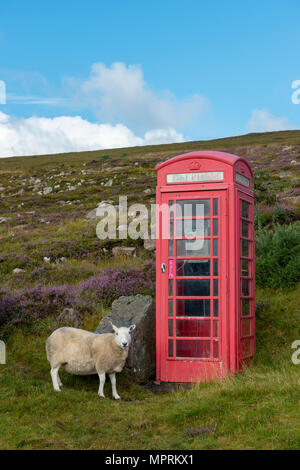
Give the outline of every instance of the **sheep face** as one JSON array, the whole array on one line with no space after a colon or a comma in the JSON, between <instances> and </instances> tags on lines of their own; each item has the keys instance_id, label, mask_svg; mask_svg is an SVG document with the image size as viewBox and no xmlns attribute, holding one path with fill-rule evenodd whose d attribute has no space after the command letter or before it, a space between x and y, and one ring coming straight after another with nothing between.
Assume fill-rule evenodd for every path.
<instances>
[{"instance_id":1,"label":"sheep face","mask_svg":"<svg viewBox=\"0 0 300 470\"><path fill-rule=\"evenodd\" d=\"M118 346L122 348L123 349L127 349L129 346L131 342L131 335L135 328L135 325L131 325L130 327L122 327L118 328L114 325L111 323L113 329L115 333L115 340Z\"/></svg>"}]
</instances>

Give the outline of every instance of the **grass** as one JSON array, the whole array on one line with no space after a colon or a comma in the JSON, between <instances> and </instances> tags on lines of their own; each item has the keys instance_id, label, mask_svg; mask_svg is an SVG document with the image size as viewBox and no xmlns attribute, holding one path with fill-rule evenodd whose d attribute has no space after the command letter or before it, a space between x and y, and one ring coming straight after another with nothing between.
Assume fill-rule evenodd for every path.
<instances>
[{"instance_id":1,"label":"grass","mask_svg":"<svg viewBox=\"0 0 300 470\"><path fill-rule=\"evenodd\" d=\"M62 371L63 390L60 394L53 392L44 349L45 338L58 326L52 318L39 322L28 332L16 328L8 340L8 364L0 368L0 449L7 449L171 449L300 449L300 413L299 409L300 389L300 367L291 363L291 343L299 338L300 312L300 290L288 291L266 289L257 291L258 304L265 306L259 309L257 323L257 355L251 367L238 375L219 382L201 383L188 390L156 395L133 383L123 374L118 375L118 390L122 398L120 402L111 400L111 387L107 381L105 388L107 399L100 399L97 394L98 384L97 377L74 377ZM216 432L190 436L188 429L202 428L216 422ZM104 312L85 318L84 328L94 330Z\"/></svg>"}]
</instances>

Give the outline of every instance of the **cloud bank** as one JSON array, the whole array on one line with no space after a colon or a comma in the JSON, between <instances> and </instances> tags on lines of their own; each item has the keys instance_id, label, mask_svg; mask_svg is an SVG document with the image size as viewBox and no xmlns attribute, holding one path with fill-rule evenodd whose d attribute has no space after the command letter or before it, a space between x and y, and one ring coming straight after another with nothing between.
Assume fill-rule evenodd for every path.
<instances>
[{"instance_id":1,"label":"cloud bank","mask_svg":"<svg viewBox=\"0 0 300 470\"><path fill-rule=\"evenodd\" d=\"M277 117L271 114L268 110L264 109L258 110L260 109L254 109L252 113L247 125L247 131L252 132L266 132L295 129L289 122L287 118L283 117Z\"/></svg>"},{"instance_id":2,"label":"cloud bank","mask_svg":"<svg viewBox=\"0 0 300 470\"><path fill-rule=\"evenodd\" d=\"M108 67L102 63L96 63L92 65L90 77L77 85L78 89L73 98L83 105L88 104L101 121L113 123L123 123L136 132L144 132L149 129L166 128L185 129L197 119L203 117L209 106L207 99L199 94L194 94L185 98L178 99L168 90L156 93L151 90L144 78L142 68L137 65L127 65L121 62L117 62Z\"/></svg>"},{"instance_id":3,"label":"cloud bank","mask_svg":"<svg viewBox=\"0 0 300 470\"><path fill-rule=\"evenodd\" d=\"M150 130L145 132L142 137L137 136L129 128L122 124L102 124L92 123L79 116L72 117L68 116L62 116L53 118L33 117L25 119L21 118L16 118L0 112L0 157L20 156L89 150L156 144L176 142L184 142L183 134L170 127Z\"/></svg>"}]
</instances>

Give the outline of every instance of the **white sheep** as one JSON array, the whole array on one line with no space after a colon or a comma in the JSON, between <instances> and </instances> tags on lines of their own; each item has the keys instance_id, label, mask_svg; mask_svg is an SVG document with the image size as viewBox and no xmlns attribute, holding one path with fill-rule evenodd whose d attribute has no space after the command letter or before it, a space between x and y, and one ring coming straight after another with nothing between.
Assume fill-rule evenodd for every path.
<instances>
[{"instance_id":1,"label":"white sheep","mask_svg":"<svg viewBox=\"0 0 300 470\"><path fill-rule=\"evenodd\" d=\"M118 328L112 324L114 333L96 334L80 329L69 327L63 327L56 330L50 335L46 342L46 348L47 358L51 366L51 376L54 390L59 392L62 385L59 375L59 368L65 365L65 370L71 374L80 375L89 375L98 374L100 382L98 396L105 398L103 391L107 372L108 373L112 384L112 394L115 399L120 399L116 387L116 372L121 372L127 359L129 346L131 342L131 335L136 326L132 324L129 328L123 327Z\"/></svg>"}]
</instances>

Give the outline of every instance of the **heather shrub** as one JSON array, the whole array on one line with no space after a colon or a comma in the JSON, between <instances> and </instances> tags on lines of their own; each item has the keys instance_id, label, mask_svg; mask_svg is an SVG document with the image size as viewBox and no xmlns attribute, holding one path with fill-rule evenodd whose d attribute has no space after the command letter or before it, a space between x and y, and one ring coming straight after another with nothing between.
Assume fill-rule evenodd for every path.
<instances>
[{"instance_id":1,"label":"heather shrub","mask_svg":"<svg viewBox=\"0 0 300 470\"><path fill-rule=\"evenodd\" d=\"M147 294L154 295L155 287L155 263L149 260L140 267L135 268L131 267L126 268L117 265L108 267L99 272L98 274L76 284L70 285L66 284L58 286L52 286L48 287L39 285L29 288L25 288L14 293L0 292L0 329L2 330L9 325L15 324L30 325L36 320L58 315L64 307L73 307L82 314L94 314L98 312L101 306L107 307L111 305L112 301L123 295Z\"/></svg>"},{"instance_id":2,"label":"heather shrub","mask_svg":"<svg viewBox=\"0 0 300 470\"><path fill-rule=\"evenodd\" d=\"M273 226L272 230L267 231L266 229L259 228L256 234L256 242L255 246L256 254L256 285L259 287L266 287L277 288L282 287L293 288L300 279L300 221L293 224L281 226L277 224Z\"/></svg>"}]
</instances>

